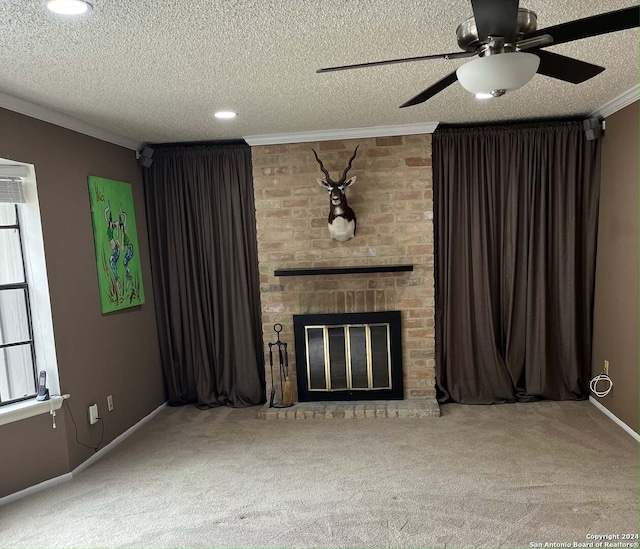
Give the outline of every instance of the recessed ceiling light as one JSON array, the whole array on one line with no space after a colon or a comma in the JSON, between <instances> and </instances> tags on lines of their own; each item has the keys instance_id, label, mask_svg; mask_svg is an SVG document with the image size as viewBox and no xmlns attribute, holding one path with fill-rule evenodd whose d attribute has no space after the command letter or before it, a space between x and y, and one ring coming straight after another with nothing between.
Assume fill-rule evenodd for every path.
<instances>
[{"instance_id":1,"label":"recessed ceiling light","mask_svg":"<svg viewBox=\"0 0 640 549\"><path fill-rule=\"evenodd\" d=\"M217 111L219 112L215 112L214 116L219 119L232 119L236 117L236 113L232 111Z\"/></svg>"},{"instance_id":2,"label":"recessed ceiling light","mask_svg":"<svg viewBox=\"0 0 640 549\"><path fill-rule=\"evenodd\" d=\"M478 99L484 100L485 99L489 99L495 97L490 93L478 93L474 96Z\"/></svg>"},{"instance_id":3,"label":"recessed ceiling light","mask_svg":"<svg viewBox=\"0 0 640 549\"><path fill-rule=\"evenodd\" d=\"M80 15L88 13L92 11L93 7L91 4L83 0L46 0L45 4L48 10L56 14L69 15Z\"/></svg>"}]
</instances>

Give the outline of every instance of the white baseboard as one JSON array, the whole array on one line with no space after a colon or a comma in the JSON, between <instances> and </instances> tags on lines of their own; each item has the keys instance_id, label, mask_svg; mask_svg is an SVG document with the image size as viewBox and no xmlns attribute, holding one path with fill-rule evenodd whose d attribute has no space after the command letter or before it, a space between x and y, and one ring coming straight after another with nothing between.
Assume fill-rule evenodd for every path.
<instances>
[{"instance_id":1,"label":"white baseboard","mask_svg":"<svg viewBox=\"0 0 640 549\"><path fill-rule=\"evenodd\" d=\"M0 506L13 502L38 492L49 488L67 481L72 478L72 473L70 472L65 474L52 478L9 495L0 498Z\"/></svg>"},{"instance_id":2,"label":"white baseboard","mask_svg":"<svg viewBox=\"0 0 640 549\"><path fill-rule=\"evenodd\" d=\"M165 402L124 432L77 467L72 471L42 482L19 491L0 498L0 506L16 501L20 499L69 480L89 467L121 443L154 417L168 404Z\"/></svg>"},{"instance_id":3,"label":"white baseboard","mask_svg":"<svg viewBox=\"0 0 640 549\"><path fill-rule=\"evenodd\" d=\"M590 396L589 399L592 404L607 416L629 434L637 441L640 442L640 435L637 433L630 427L616 416L608 409L599 402L592 396Z\"/></svg>"},{"instance_id":4,"label":"white baseboard","mask_svg":"<svg viewBox=\"0 0 640 549\"><path fill-rule=\"evenodd\" d=\"M84 470L100 459L106 454L117 446L155 416L166 406L166 402L165 402L149 414L143 418L108 444L79 465L71 473L73 477Z\"/></svg>"}]
</instances>

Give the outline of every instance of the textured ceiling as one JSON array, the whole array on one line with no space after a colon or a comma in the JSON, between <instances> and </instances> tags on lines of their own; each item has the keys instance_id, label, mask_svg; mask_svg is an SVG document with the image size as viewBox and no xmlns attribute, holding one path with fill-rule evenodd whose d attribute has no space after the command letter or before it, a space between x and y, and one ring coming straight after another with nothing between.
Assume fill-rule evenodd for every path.
<instances>
[{"instance_id":1,"label":"textured ceiling","mask_svg":"<svg viewBox=\"0 0 640 549\"><path fill-rule=\"evenodd\" d=\"M317 75L314 70L321 67L458 50L454 28L471 13L469 0L426 1L408 0L95 0L92 15L78 19L62 18L45 12L42 0L1 0L0 5L0 90L140 141L155 142L226 139L249 135L426 122L459 123L562 116L589 113L638 83L638 29L633 29L548 48L553 51L607 67L605 72L578 86L537 75L526 87L498 99L480 102L456 84L423 105L400 110L397 106L465 62L440 60ZM578 2L543 0L522 0L521 5L538 13L538 28L633 5L630 0L582 0ZM232 109L240 114L234 121L217 121L212 116L213 110Z\"/></svg>"}]
</instances>

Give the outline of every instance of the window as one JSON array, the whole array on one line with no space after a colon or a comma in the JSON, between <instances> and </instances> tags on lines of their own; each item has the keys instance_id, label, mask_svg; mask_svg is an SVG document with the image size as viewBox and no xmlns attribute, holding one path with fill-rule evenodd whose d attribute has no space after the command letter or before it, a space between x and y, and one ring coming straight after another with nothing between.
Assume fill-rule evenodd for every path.
<instances>
[{"instance_id":1,"label":"window","mask_svg":"<svg viewBox=\"0 0 640 549\"><path fill-rule=\"evenodd\" d=\"M20 225L20 213L19 206L12 202L23 201L20 186L20 181L2 180L0 194L0 405L6 404L33 397L36 393L36 364L29 292L26 274L23 241Z\"/></svg>"},{"instance_id":2,"label":"window","mask_svg":"<svg viewBox=\"0 0 640 549\"><path fill-rule=\"evenodd\" d=\"M44 244L35 168L33 165L0 158L0 425L6 424L61 408L62 401L59 381ZM53 398L46 403L37 402L35 398L37 388L36 372L46 372L47 386Z\"/></svg>"}]
</instances>

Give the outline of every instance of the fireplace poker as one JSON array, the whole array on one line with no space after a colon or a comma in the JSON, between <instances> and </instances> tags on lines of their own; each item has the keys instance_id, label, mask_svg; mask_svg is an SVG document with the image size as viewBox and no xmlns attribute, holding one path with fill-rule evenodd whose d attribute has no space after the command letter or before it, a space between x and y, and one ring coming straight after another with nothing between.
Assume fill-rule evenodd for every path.
<instances>
[{"instance_id":1,"label":"fireplace poker","mask_svg":"<svg viewBox=\"0 0 640 549\"><path fill-rule=\"evenodd\" d=\"M284 399L283 394L284 381L283 370L284 370L283 363L283 359L282 348L280 344L279 344L278 344L278 348L279 368L280 383L281 395L281 401L282 403ZM279 335L278 337L278 342L279 343Z\"/></svg>"},{"instance_id":2,"label":"fireplace poker","mask_svg":"<svg viewBox=\"0 0 640 549\"><path fill-rule=\"evenodd\" d=\"M271 388L269 404L269 408L273 407L274 400L275 396L275 392L273 370L273 364L272 343L269 343L269 356L271 376Z\"/></svg>"},{"instance_id":3,"label":"fireplace poker","mask_svg":"<svg viewBox=\"0 0 640 549\"><path fill-rule=\"evenodd\" d=\"M289 374L288 356L287 343L284 343L284 372L285 380L283 394L283 404L287 406L293 405L293 392Z\"/></svg>"}]
</instances>

